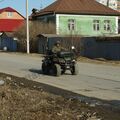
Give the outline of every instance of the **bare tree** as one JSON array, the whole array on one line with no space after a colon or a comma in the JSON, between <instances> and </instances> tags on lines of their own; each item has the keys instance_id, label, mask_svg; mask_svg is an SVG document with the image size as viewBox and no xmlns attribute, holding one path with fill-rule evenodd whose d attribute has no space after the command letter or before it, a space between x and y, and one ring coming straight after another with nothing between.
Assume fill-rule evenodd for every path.
<instances>
[{"instance_id":1,"label":"bare tree","mask_svg":"<svg viewBox=\"0 0 120 120\"><path fill-rule=\"evenodd\" d=\"M37 47L38 49L37 42L37 35L40 34L54 34L55 32L55 25L52 23L44 23L36 21L32 21L32 23L31 21L29 25L30 31L30 52L37 52ZM24 24L18 31L14 32L14 36L18 38L18 45L19 51L25 52L26 50L26 27Z\"/></svg>"}]
</instances>

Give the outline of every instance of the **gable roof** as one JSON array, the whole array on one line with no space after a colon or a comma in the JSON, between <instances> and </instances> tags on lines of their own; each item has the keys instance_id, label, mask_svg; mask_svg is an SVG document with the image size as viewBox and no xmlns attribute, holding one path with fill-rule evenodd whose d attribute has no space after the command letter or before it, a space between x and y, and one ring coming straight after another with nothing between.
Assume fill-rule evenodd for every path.
<instances>
[{"instance_id":1,"label":"gable roof","mask_svg":"<svg viewBox=\"0 0 120 120\"><path fill-rule=\"evenodd\" d=\"M39 12L31 16L40 16L48 14L58 13L67 14L84 14L99 15L106 15L119 16L120 14L120 12L118 12L101 4L97 2L94 0L58 0L56 1L50 5Z\"/></svg>"},{"instance_id":2,"label":"gable roof","mask_svg":"<svg viewBox=\"0 0 120 120\"><path fill-rule=\"evenodd\" d=\"M17 12L17 11L10 7L5 7L7 8L0 9L0 13L5 12Z\"/></svg>"},{"instance_id":3,"label":"gable roof","mask_svg":"<svg viewBox=\"0 0 120 120\"><path fill-rule=\"evenodd\" d=\"M24 22L24 20L20 20L10 19L0 19L0 32L12 32L19 28Z\"/></svg>"},{"instance_id":4,"label":"gable roof","mask_svg":"<svg viewBox=\"0 0 120 120\"><path fill-rule=\"evenodd\" d=\"M5 7L7 8L0 9L0 13L5 12L16 12L17 13L25 19L24 16L22 16L19 12L14 9L10 7Z\"/></svg>"}]
</instances>

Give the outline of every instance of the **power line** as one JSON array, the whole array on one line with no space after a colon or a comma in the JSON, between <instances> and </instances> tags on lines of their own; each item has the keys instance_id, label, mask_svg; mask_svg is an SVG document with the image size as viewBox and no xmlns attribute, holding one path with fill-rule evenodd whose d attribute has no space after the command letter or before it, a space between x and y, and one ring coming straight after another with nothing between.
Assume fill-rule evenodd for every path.
<instances>
[{"instance_id":1,"label":"power line","mask_svg":"<svg viewBox=\"0 0 120 120\"><path fill-rule=\"evenodd\" d=\"M40 9L40 10L43 9L43 0L41 0Z\"/></svg>"}]
</instances>

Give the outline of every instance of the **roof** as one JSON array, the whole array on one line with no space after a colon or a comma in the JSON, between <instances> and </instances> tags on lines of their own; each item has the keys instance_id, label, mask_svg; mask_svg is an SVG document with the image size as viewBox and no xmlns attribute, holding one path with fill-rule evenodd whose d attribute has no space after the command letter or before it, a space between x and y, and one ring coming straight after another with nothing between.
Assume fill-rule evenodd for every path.
<instances>
[{"instance_id":1,"label":"roof","mask_svg":"<svg viewBox=\"0 0 120 120\"><path fill-rule=\"evenodd\" d=\"M48 38L59 37L66 37L63 35L51 34L38 34L37 37L44 37Z\"/></svg>"},{"instance_id":2,"label":"roof","mask_svg":"<svg viewBox=\"0 0 120 120\"><path fill-rule=\"evenodd\" d=\"M114 10L99 3L94 0L58 0L56 1L47 7L43 9L39 12L31 16L40 16L48 14L58 13L61 14L59 13L64 14L84 14L99 15L111 15L116 16L120 15L120 12L118 12Z\"/></svg>"},{"instance_id":3,"label":"roof","mask_svg":"<svg viewBox=\"0 0 120 120\"><path fill-rule=\"evenodd\" d=\"M0 13L5 12L17 12L17 11L10 7L5 7L7 8L0 9Z\"/></svg>"},{"instance_id":4,"label":"roof","mask_svg":"<svg viewBox=\"0 0 120 120\"><path fill-rule=\"evenodd\" d=\"M41 37L52 38L59 38L57 37L69 38L72 36L70 35L64 35L52 34L38 34L37 37ZM90 37L92 36L87 36L83 35L85 36L79 35L73 35L72 38L73 38L77 37L75 38L82 37Z\"/></svg>"},{"instance_id":5,"label":"roof","mask_svg":"<svg viewBox=\"0 0 120 120\"><path fill-rule=\"evenodd\" d=\"M99 36L86 36L88 35L84 36L79 35L75 36L77 35L74 36L73 34L72 38L92 38L90 37L94 38L92 37L99 38L120 38L120 34L107 34L109 35ZM71 35L65 35L51 34L38 34L37 37L41 38L39 37L53 38L58 38L60 37L63 38L61 37L66 38L71 38Z\"/></svg>"},{"instance_id":6,"label":"roof","mask_svg":"<svg viewBox=\"0 0 120 120\"><path fill-rule=\"evenodd\" d=\"M24 22L24 20L20 20L10 19L0 19L0 32L12 32L19 28Z\"/></svg>"},{"instance_id":7,"label":"roof","mask_svg":"<svg viewBox=\"0 0 120 120\"><path fill-rule=\"evenodd\" d=\"M24 18L24 16L22 16L19 12L14 9L10 7L5 7L7 8L0 9L0 13L5 12L16 12L21 16Z\"/></svg>"}]
</instances>

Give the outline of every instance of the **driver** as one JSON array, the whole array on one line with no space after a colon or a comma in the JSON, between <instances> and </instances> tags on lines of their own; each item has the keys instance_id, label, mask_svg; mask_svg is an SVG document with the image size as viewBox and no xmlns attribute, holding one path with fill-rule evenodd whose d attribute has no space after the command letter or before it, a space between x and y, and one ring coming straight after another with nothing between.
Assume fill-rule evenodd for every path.
<instances>
[{"instance_id":1,"label":"driver","mask_svg":"<svg viewBox=\"0 0 120 120\"><path fill-rule=\"evenodd\" d=\"M66 49L61 46L61 42L59 41L57 41L53 47L52 50L53 53L57 53L63 50L64 50Z\"/></svg>"}]
</instances>

